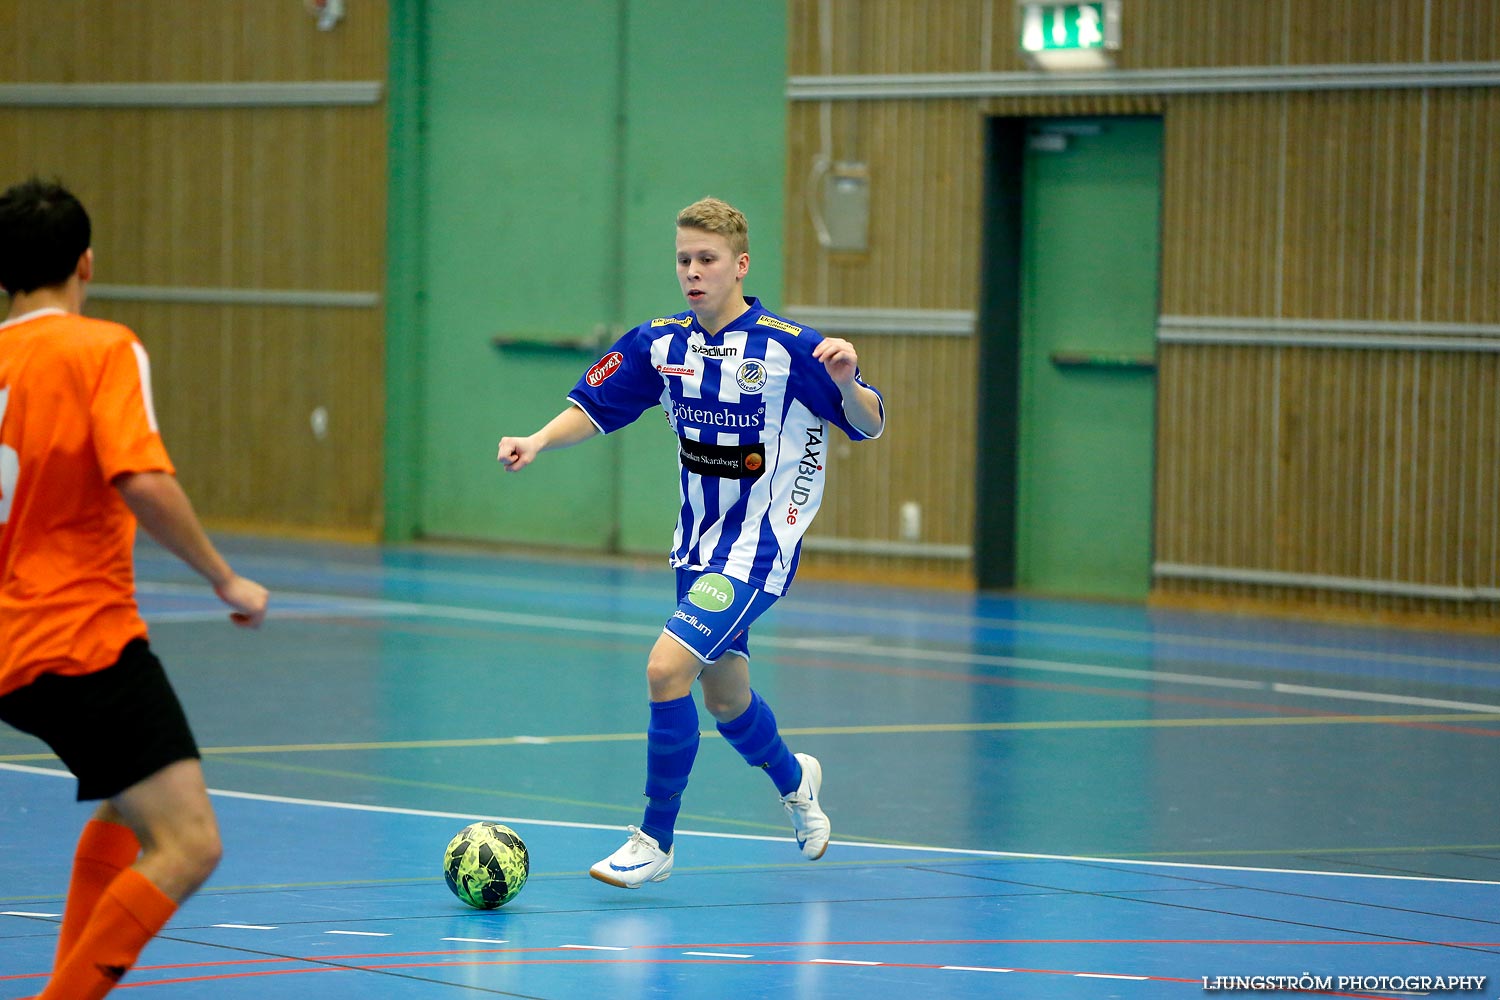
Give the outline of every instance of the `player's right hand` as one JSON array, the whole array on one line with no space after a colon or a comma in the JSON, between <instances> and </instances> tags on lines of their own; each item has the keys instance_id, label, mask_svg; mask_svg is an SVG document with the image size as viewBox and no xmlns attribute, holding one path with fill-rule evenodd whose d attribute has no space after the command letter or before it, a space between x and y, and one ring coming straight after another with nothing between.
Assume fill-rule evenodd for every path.
<instances>
[{"instance_id":1,"label":"player's right hand","mask_svg":"<svg viewBox=\"0 0 1500 1000\"><path fill-rule=\"evenodd\" d=\"M516 472L533 461L539 450L533 438L534 437L503 437L499 443L497 459L508 472Z\"/></svg>"},{"instance_id":2,"label":"player's right hand","mask_svg":"<svg viewBox=\"0 0 1500 1000\"><path fill-rule=\"evenodd\" d=\"M214 588L216 595L233 609L230 614L231 621L238 626L257 629L266 617L269 595L267 589L254 581L235 574L222 584Z\"/></svg>"}]
</instances>

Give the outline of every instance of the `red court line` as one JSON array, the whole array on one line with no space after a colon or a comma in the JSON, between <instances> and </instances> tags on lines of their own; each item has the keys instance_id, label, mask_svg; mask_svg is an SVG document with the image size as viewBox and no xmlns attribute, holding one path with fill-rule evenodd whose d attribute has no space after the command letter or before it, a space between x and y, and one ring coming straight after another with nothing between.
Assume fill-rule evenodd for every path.
<instances>
[{"instance_id":1,"label":"red court line","mask_svg":"<svg viewBox=\"0 0 1500 1000\"><path fill-rule=\"evenodd\" d=\"M120 983L115 989L127 989L201 982L210 982L283 975L295 975L325 972L339 972L366 971L357 966L323 966L297 969L265 970L237 973L228 973L202 976Z\"/></svg>"},{"instance_id":2,"label":"red court line","mask_svg":"<svg viewBox=\"0 0 1500 1000\"><path fill-rule=\"evenodd\" d=\"M618 958L571 958L567 959L533 959L435 963L403 963L384 965L337 967L329 966L302 969L270 970L120 984L120 989L175 985L179 984L315 972L360 971L378 972L384 970L430 968L466 968L488 966L551 965L688 965L839 968L838 962L798 960L623 959ZM1086 972L1067 970L1011 968L1008 974L1119 978L1127 980L1188 984L1201 988L1202 979L1116 973ZM945 971L968 971L930 963L902 963L882 962L875 965L857 965L861 971L882 968ZM1386 995L1315 991L1300 991L1304 994L1356 998L1360 1000L1388 1000Z\"/></svg>"},{"instance_id":3,"label":"red court line","mask_svg":"<svg viewBox=\"0 0 1500 1000\"><path fill-rule=\"evenodd\" d=\"M1433 947L1500 947L1500 942L1385 940L1347 940L1207 939L960 939L942 940L923 939L917 940L754 942L726 942L642 945L632 946L637 949L793 947L919 946L924 945L1199 945L1244 946L1410 946Z\"/></svg>"},{"instance_id":4,"label":"red court line","mask_svg":"<svg viewBox=\"0 0 1500 1000\"><path fill-rule=\"evenodd\" d=\"M521 965L650 964L838 967L839 961L799 959L747 959L582 957L572 948L550 947L543 948L475 949L262 958L192 963L177 963L135 967L133 973L216 968L277 963L304 963L303 968L261 969L121 983L121 989L320 972L456 968ZM631 946L639 950L671 950L709 948L829 948L979 945L1118 945L1318 946L1323 947L1358 946L1496 946L1497 942L1450 942L1258 939L947 939L927 940L705 942ZM1012 974L1124 977L1136 980L1201 984L1202 979L1034 968L1010 968ZM858 965L861 969L880 968L950 970L951 964L880 961L873 965ZM518 955L535 953L567 953L567 958L499 958L480 960L471 955ZM449 957L450 961L374 963L370 960ZM1378 995L1305 990L1314 995L1366 998ZM35 978L44 973L0 977L0 981ZM335 962L362 963L343 965L323 964Z\"/></svg>"},{"instance_id":5,"label":"red court line","mask_svg":"<svg viewBox=\"0 0 1500 1000\"><path fill-rule=\"evenodd\" d=\"M716 948L893 947L975 945L1108 945L1215 946L1419 947L1500 947L1500 942L1470 941L1239 939L1065 939L976 939L704 942L634 945L633 950L668 950ZM164 971L296 962L313 963L354 962L384 959L484 955L512 955L555 952L573 954L574 949L559 947L462 949L256 958L207 962L169 963L134 967L134 972ZM37 978L48 973L0 975L0 981ZM213 947L209 942L183 942ZM297 970L268 970L266 974Z\"/></svg>"}]
</instances>

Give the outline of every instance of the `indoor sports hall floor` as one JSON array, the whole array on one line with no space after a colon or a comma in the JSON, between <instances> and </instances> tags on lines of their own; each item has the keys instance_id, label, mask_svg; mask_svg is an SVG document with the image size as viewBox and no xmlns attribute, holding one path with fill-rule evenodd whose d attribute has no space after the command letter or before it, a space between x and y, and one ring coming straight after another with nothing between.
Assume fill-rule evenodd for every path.
<instances>
[{"instance_id":1,"label":"indoor sports hall floor","mask_svg":"<svg viewBox=\"0 0 1500 1000\"><path fill-rule=\"evenodd\" d=\"M259 634L231 629L207 589L155 548L142 549L139 586L154 640L194 720L227 845L224 865L142 956L120 993L145 998L638 998L1193 998L1229 977L1327 977L1333 996L1421 996L1419 980L1380 983L1375 977L1487 976L1483 989L1450 996L1500 997L1500 638L1153 611L1141 607L802 582L754 631L752 673L793 747L821 758L835 842L821 862L800 860L771 784L707 729L682 816L672 879L632 892L605 886L585 874L639 820L644 753L644 655L670 607L671 574L660 568L429 549L353 547L233 538L223 542L239 569L274 588L273 618ZM0 727L0 1000L38 991L49 965L73 841L87 811L39 743ZM445 888L439 865L448 838L472 818L501 818L531 847L532 879L512 904L491 913L465 908Z\"/></svg>"}]
</instances>

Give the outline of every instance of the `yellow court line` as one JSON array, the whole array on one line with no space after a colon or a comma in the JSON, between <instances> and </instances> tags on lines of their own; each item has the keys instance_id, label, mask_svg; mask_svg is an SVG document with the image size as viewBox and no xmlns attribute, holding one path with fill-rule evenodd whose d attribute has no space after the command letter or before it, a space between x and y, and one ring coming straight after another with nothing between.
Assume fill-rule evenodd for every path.
<instances>
[{"instance_id":1,"label":"yellow court line","mask_svg":"<svg viewBox=\"0 0 1500 1000\"><path fill-rule=\"evenodd\" d=\"M1119 853L1104 853L1090 854L1091 857L1118 859L1144 859L1190 857L1214 857L1323 855L1422 854L1486 851L1500 850L1500 844L1468 844L1464 845L1421 845L1370 847L1279 848L1273 849L1238 849Z\"/></svg>"},{"instance_id":2,"label":"yellow court line","mask_svg":"<svg viewBox=\"0 0 1500 1000\"><path fill-rule=\"evenodd\" d=\"M1440 715L1255 715L1232 718L1092 718L1076 720L1040 720L1027 723L906 723L889 726L830 726L781 729L782 736L866 736L926 733L975 733L1036 732L1040 730L1139 729L1207 729L1238 726L1396 726L1413 723L1500 723L1500 712L1452 712ZM478 747L523 747L552 744L616 744L645 741L646 733L566 733L556 736L484 736L472 739L409 739L405 741L379 741L356 744L266 744L255 747L201 747L203 756L223 757L233 754L301 754L356 750L455 750ZM0 754L0 762L19 763L29 760L55 760L54 754ZM717 738L718 732L704 732L703 736Z\"/></svg>"},{"instance_id":3,"label":"yellow court line","mask_svg":"<svg viewBox=\"0 0 1500 1000\"><path fill-rule=\"evenodd\" d=\"M835 736L1022 731L1046 731L1308 725L1389 724L1443 722L1500 722L1500 714L1445 713L1435 714L1285 716L1160 719L1045 720L1026 721L910 724L822 727L785 727L780 730L784 736ZM284 745L204 748L204 755L362 750L460 748L530 745L627 742L643 742L646 733L630 733L500 737L450 740ZM704 731L703 737L719 738L716 731Z\"/></svg>"},{"instance_id":4,"label":"yellow court line","mask_svg":"<svg viewBox=\"0 0 1500 1000\"><path fill-rule=\"evenodd\" d=\"M237 760L232 764L284 773L300 774L359 781L391 786L419 788L432 791L461 793L466 795L498 797L556 805L620 811L630 813L639 813L639 805L625 806L508 790L492 786L481 787L325 768L318 768L275 761Z\"/></svg>"},{"instance_id":5,"label":"yellow court line","mask_svg":"<svg viewBox=\"0 0 1500 1000\"><path fill-rule=\"evenodd\" d=\"M783 735L854 735L1122 729L1232 727L1284 725L1330 725L1500 721L1500 714L1449 713L1439 714L1285 716L1165 719L1055 720L979 723L896 724L863 726L782 728ZM495 747L506 746L624 742L644 742L646 733L616 733L608 734L571 734L432 740L257 745L201 748L205 756L252 754ZM13 762L56 759L49 753L0 755L0 761ZM702 735L713 738L720 734L709 730Z\"/></svg>"},{"instance_id":6,"label":"yellow court line","mask_svg":"<svg viewBox=\"0 0 1500 1000\"><path fill-rule=\"evenodd\" d=\"M1151 719L1049 720L978 723L948 723L782 728L783 736L839 736L1022 731L1059 731L1327 725L1398 725L1420 723L1483 723L1500 721L1500 713L1447 713L1439 714L1279 716ZM506 746L629 742L644 742L646 733L571 734L460 739L234 746L200 748L204 756L255 754L496 747ZM56 759L51 753L0 754L0 762L19 762ZM718 738L717 731L704 731L703 737Z\"/></svg>"},{"instance_id":7,"label":"yellow court line","mask_svg":"<svg viewBox=\"0 0 1500 1000\"><path fill-rule=\"evenodd\" d=\"M878 726L782 729L783 735L846 735L956 732L1179 728L1296 725L1402 724L1438 722L1500 722L1500 713L1458 713L1453 714L1397 715L1343 715L1103 720L1049 720L1020 722L909 724Z\"/></svg>"}]
</instances>

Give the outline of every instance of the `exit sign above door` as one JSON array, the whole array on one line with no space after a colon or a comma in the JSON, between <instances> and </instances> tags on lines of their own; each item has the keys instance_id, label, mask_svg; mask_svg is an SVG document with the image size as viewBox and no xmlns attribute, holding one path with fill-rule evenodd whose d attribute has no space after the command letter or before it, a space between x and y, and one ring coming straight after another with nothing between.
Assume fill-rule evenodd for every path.
<instances>
[{"instance_id":1,"label":"exit sign above door","mask_svg":"<svg viewBox=\"0 0 1500 1000\"><path fill-rule=\"evenodd\" d=\"M1021 52L1035 67L1046 70L1103 69L1113 66L1113 52L1120 47L1120 0L1094 0L1090 2L1053 2L1049 0L1017 0Z\"/></svg>"}]
</instances>

